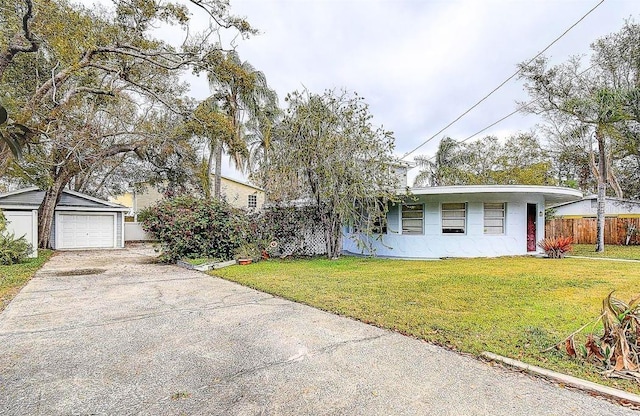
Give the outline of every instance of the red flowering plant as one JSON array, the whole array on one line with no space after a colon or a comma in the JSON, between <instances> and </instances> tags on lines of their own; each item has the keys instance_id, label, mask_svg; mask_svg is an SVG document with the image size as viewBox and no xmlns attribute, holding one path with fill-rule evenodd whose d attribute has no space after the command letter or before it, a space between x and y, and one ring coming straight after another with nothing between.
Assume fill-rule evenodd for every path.
<instances>
[{"instance_id":1,"label":"red flowering plant","mask_svg":"<svg viewBox=\"0 0 640 416\"><path fill-rule=\"evenodd\" d=\"M573 250L573 242L571 237L567 237L559 236L561 237L550 238L546 238L538 242L538 246L543 249L549 258L564 258L565 254Z\"/></svg>"}]
</instances>

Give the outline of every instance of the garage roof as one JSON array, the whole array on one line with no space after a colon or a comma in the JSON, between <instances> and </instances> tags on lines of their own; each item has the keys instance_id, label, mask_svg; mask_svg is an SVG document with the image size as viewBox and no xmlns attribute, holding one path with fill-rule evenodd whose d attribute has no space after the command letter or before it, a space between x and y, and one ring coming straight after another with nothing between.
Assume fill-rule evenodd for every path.
<instances>
[{"instance_id":1,"label":"garage roof","mask_svg":"<svg viewBox=\"0 0 640 416\"><path fill-rule=\"evenodd\" d=\"M55 209L60 210L104 211L127 211L130 209L120 204L107 201L74 191L67 190L63 190L60 200ZM45 192L36 187L32 187L6 193L0 195L0 208L5 209L38 209L44 197Z\"/></svg>"}]
</instances>

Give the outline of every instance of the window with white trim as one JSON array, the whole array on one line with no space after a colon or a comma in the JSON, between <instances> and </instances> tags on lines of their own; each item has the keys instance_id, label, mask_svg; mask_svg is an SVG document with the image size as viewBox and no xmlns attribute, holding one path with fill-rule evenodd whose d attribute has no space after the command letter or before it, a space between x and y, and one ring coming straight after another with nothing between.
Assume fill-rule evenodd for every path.
<instances>
[{"instance_id":1,"label":"window with white trim","mask_svg":"<svg viewBox=\"0 0 640 416\"><path fill-rule=\"evenodd\" d=\"M257 195L251 194L252 195L248 195L248 208L256 208L257 206Z\"/></svg>"},{"instance_id":2,"label":"window with white trim","mask_svg":"<svg viewBox=\"0 0 640 416\"><path fill-rule=\"evenodd\" d=\"M464 234L466 231L466 203L443 203L441 207L442 217L442 234Z\"/></svg>"},{"instance_id":3,"label":"window with white trim","mask_svg":"<svg viewBox=\"0 0 640 416\"><path fill-rule=\"evenodd\" d=\"M402 204L402 234L412 235L416 235L423 234L424 210L423 204Z\"/></svg>"},{"instance_id":4,"label":"window with white trim","mask_svg":"<svg viewBox=\"0 0 640 416\"><path fill-rule=\"evenodd\" d=\"M505 223L506 203L484 203L484 234L495 235L503 235L505 232Z\"/></svg>"}]
</instances>

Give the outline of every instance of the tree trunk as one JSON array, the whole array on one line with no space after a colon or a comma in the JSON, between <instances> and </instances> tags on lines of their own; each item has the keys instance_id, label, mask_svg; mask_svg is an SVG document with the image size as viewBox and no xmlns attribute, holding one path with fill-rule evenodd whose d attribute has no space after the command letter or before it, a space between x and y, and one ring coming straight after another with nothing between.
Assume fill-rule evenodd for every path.
<instances>
[{"instance_id":1,"label":"tree trunk","mask_svg":"<svg viewBox=\"0 0 640 416\"><path fill-rule=\"evenodd\" d=\"M339 258L342 252L342 237L341 222L339 218L333 218L325 214L321 215L325 238L325 244L328 258L334 260Z\"/></svg>"},{"instance_id":2,"label":"tree trunk","mask_svg":"<svg viewBox=\"0 0 640 416\"><path fill-rule=\"evenodd\" d=\"M212 189L211 176L213 172L216 155L216 146L211 141L209 144L209 155L207 161L206 170L202 179L203 181L202 185L205 199L211 199L211 193Z\"/></svg>"},{"instance_id":3,"label":"tree trunk","mask_svg":"<svg viewBox=\"0 0 640 416\"><path fill-rule=\"evenodd\" d=\"M221 199L221 175L222 153L222 143L218 140L214 147L216 161L215 159L215 171L214 192L214 199L219 200Z\"/></svg>"},{"instance_id":4,"label":"tree trunk","mask_svg":"<svg viewBox=\"0 0 640 416\"><path fill-rule=\"evenodd\" d=\"M53 242L51 239L51 234L54 218L54 211L61 197L63 189L66 183L62 178L57 178L52 186L46 190L43 200L38 211L38 247L48 249L53 248Z\"/></svg>"},{"instance_id":5,"label":"tree trunk","mask_svg":"<svg viewBox=\"0 0 640 416\"><path fill-rule=\"evenodd\" d=\"M596 129L596 137L598 144L599 159L598 164L598 178L597 211L597 235L595 252L604 252L605 248L604 238L605 224L605 205L607 177L607 171L606 167L607 163L605 155L605 138L598 126Z\"/></svg>"}]
</instances>

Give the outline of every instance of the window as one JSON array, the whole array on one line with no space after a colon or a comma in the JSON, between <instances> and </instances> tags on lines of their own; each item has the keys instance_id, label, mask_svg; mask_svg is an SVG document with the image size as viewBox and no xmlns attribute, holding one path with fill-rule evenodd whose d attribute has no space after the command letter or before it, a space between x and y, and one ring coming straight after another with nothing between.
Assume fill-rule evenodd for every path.
<instances>
[{"instance_id":1,"label":"window","mask_svg":"<svg viewBox=\"0 0 640 416\"><path fill-rule=\"evenodd\" d=\"M505 233L505 213L506 203L484 203L484 234L500 235Z\"/></svg>"},{"instance_id":2,"label":"window","mask_svg":"<svg viewBox=\"0 0 640 416\"><path fill-rule=\"evenodd\" d=\"M402 206L402 233L410 235L423 234L423 218L424 210L422 204L407 204Z\"/></svg>"},{"instance_id":3,"label":"window","mask_svg":"<svg viewBox=\"0 0 640 416\"><path fill-rule=\"evenodd\" d=\"M442 233L447 234L464 234L466 231L466 203L442 203Z\"/></svg>"},{"instance_id":4,"label":"window","mask_svg":"<svg viewBox=\"0 0 640 416\"><path fill-rule=\"evenodd\" d=\"M257 206L257 195L251 194L253 195L248 195L248 207L251 208L256 208Z\"/></svg>"}]
</instances>

